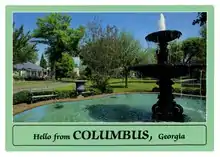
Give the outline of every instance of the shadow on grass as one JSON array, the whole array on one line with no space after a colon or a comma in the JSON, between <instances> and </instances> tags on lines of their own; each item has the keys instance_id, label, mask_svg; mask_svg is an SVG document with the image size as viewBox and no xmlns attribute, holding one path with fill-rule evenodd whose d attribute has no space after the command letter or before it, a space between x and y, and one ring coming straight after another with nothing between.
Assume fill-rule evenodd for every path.
<instances>
[{"instance_id":1,"label":"shadow on grass","mask_svg":"<svg viewBox=\"0 0 220 157\"><path fill-rule=\"evenodd\" d=\"M156 83L156 80L130 80L132 81L128 81L128 83ZM126 81L113 81L111 82L109 83L111 84L123 83Z\"/></svg>"},{"instance_id":2,"label":"shadow on grass","mask_svg":"<svg viewBox=\"0 0 220 157\"><path fill-rule=\"evenodd\" d=\"M74 83L74 81L72 80L59 80L56 82L67 83Z\"/></svg>"},{"instance_id":3,"label":"shadow on grass","mask_svg":"<svg viewBox=\"0 0 220 157\"><path fill-rule=\"evenodd\" d=\"M96 105L87 106L86 109L87 110L89 111L89 116L97 120L104 122L156 122L156 120L153 120L152 117L152 112L147 111L145 110L132 107L129 106L125 104L111 105L113 104L94 104ZM186 115L183 115L174 121L179 122L187 122L191 121L191 118Z\"/></svg>"},{"instance_id":4,"label":"shadow on grass","mask_svg":"<svg viewBox=\"0 0 220 157\"><path fill-rule=\"evenodd\" d=\"M111 88L125 88L125 85L110 85Z\"/></svg>"}]
</instances>

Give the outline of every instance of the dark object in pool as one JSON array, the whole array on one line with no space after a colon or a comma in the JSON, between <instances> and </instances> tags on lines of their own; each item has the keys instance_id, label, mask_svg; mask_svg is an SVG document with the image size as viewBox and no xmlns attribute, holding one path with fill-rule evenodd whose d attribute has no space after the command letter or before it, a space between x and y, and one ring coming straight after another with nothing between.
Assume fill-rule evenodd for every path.
<instances>
[{"instance_id":1,"label":"dark object in pool","mask_svg":"<svg viewBox=\"0 0 220 157\"><path fill-rule=\"evenodd\" d=\"M56 103L54 108L58 109L63 108L63 105L62 105L58 103Z\"/></svg>"},{"instance_id":2,"label":"dark object in pool","mask_svg":"<svg viewBox=\"0 0 220 157\"><path fill-rule=\"evenodd\" d=\"M109 98L118 98L116 96L112 96Z\"/></svg>"}]
</instances>

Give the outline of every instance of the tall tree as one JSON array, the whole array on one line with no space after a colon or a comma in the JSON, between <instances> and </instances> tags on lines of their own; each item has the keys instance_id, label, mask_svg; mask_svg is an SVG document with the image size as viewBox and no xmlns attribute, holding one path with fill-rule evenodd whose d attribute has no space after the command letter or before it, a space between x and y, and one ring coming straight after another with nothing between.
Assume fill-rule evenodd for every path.
<instances>
[{"instance_id":1,"label":"tall tree","mask_svg":"<svg viewBox=\"0 0 220 157\"><path fill-rule=\"evenodd\" d=\"M200 34L202 38L201 41L201 43L203 47L203 53L200 54L200 59L203 64L206 65L206 55L207 39L206 41L207 37L207 29L206 25L207 21L207 13L205 12L200 12L202 13L198 13L197 20L196 18L193 22L193 25L199 24L201 28L200 29ZM206 93L206 80L204 79L201 81L202 91L202 92ZM205 73L205 75L202 76L202 78L205 78L206 73L206 68L203 68L203 70Z\"/></svg>"},{"instance_id":2,"label":"tall tree","mask_svg":"<svg viewBox=\"0 0 220 157\"><path fill-rule=\"evenodd\" d=\"M40 62L40 66L44 68L45 70L47 67L47 63L46 59L45 59L43 54L42 54Z\"/></svg>"},{"instance_id":3,"label":"tall tree","mask_svg":"<svg viewBox=\"0 0 220 157\"><path fill-rule=\"evenodd\" d=\"M23 25L18 28L15 28L15 23L13 23L13 64L15 64L27 62L29 61L30 62L35 63L37 60L38 55L37 52L36 44L31 43L30 41L32 37L30 33L31 32L24 33L24 29Z\"/></svg>"},{"instance_id":4,"label":"tall tree","mask_svg":"<svg viewBox=\"0 0 220 157\"><path fill-rule=\"evenodd\" d=\"M50 63L51 68L53 72L53 75L55 75L55 63L62 57L62 53L65 52L71 55L72 56L77 56L78 54L78 45L80 41L84 34L84 27L80 26L76 29L70 28L71 20L72 20L70 16L61 14L59 13L53 13L45 17L37 19L37 28L34 30L33 35L36 39L35 42L40 43L46 44L48 47L45 53L47 56Z\"/></svg>"},{"instance_id":5,"label":"tall tree","mask_svg":"<svg viewBox=\"0 0 220 157\"><path fill-rule=\"evenodd\" d=\"M126 32L121 32L118 37L116 43L118 46L118 48L116 48L116 52L117 50L119 54L119 57L120 67L123 68L123 73L125 80L125 88L129 87L128 86L128 76L129 72L128 67L134 64L137 58L139 57L138 54L141 50L141 46L139 42L140 41L135 40L132 35Z\"/></svg>"},{"instance_id":6,"label":"tall tree","mask_svg":"<svg viewBox=\"0 0 220 157\"><path fill-rule=\"evenodd\" d=\"M97 88L98 88L103 92L105 92L107 88L109 78L113 74L113 70L118 67L119 63L118 58L119 58L119 54L117 50L116 49L117 45L116 44L116 40L118 36L118 31L117 27L108 25L105 27L101 26L101 23L95 19L91 22L88 23L86 28L87 28L85 36L84 42L81 48L80 55L83 62L88 68L91 72L91 79Z\"/></svg>"},{"instance_id":7,"label":"tall tree","mask_svg":"<svg viewBox=\"0 0 220 157\"><path fill-rule=\"evenodd\" d=\"M207 12L199 12L197 15L197 17L193 22L192 24L194 25L199 24L200 26L200 32L201 40L199 42L201 46L202 49L203 47L203 49L202 53L199 53L199 57L198 57L201 63L202 62L204 64L206 64L206 52L207 32L206 34L207 30L207 26L206 28L207 20Z\"/></svg>"}]
</instances>

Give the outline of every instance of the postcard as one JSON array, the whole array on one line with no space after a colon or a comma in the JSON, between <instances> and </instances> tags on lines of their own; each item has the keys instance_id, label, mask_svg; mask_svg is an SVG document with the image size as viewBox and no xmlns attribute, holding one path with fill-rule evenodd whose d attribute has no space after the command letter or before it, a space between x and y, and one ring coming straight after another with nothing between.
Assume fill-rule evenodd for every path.
<instances>
[{"instance_id":1,"label":"postcard","mask_svg":"<svg viewBox=\"0 0 220 157\"><path fill-rule=\"evenodd\" d=\"M6 150L11 151L32 151L41 150L56 151L89 151L93 150L100 151L149 151L153 150L162 151L166 150L173 151L212 151L214 147L214 6L184 6L179 6L6 6L6 81L7 85L6 94Z\"/></svg>"}]
</instances>

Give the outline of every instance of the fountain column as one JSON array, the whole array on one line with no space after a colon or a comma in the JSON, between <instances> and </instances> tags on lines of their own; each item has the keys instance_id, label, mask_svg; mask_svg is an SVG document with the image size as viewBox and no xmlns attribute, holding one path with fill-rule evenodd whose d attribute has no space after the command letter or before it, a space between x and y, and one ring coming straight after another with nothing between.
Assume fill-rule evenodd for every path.
<instances>
[{"instance_id":1,"label":"fountain column","mask_svg":"<svg viewBox=\"0 0 220 157\"><path fill-rule=\"evenodd\" d=\"M174 107L174 97L172 93L173 88L172 87L172 86L174 83L171 79L167 73L167 66L166 66L168 62L168 51L167 47L168 43L164 42L160 42L159 45L159 49L157 52L157 56L158 64L161 68L160 74L158 79L160 80L157 83L159 87L160 91L158 98L159 99L157 103L152 107L152 110L155 115L159 115L165 117L161 119L168 119L168 117L172 116Z\"/></svg>"}]
</instances>

